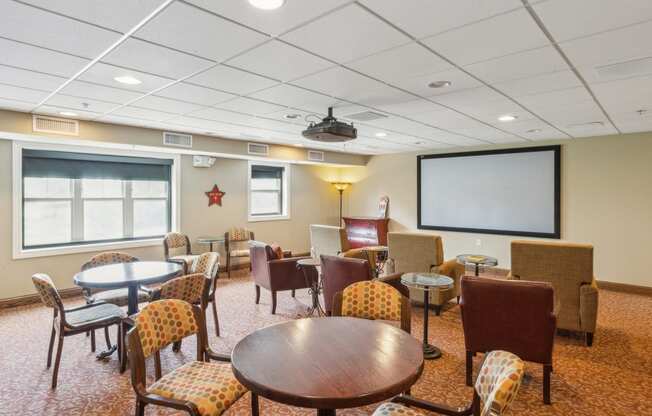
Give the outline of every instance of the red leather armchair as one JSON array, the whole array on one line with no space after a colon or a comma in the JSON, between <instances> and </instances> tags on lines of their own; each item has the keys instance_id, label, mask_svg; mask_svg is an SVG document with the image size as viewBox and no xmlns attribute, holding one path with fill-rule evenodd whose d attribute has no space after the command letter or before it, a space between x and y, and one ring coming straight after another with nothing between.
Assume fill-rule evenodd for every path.
<instances>
[{"instance_id":1,"label":"red leather armchair","mask_svg":"<svg viewBox=\"0 0 652 416\"><path fill-rule=\"evenodd\" d=\"M360 281L371 280L372 278L369 262L361 259L345 257L325 255L321 255L321 267L324 302L324 309L327 315L331 315L332 311L333 299L336 293L343 291L347 286ZM407 297L409 294L408 289L400 283L401 273L379 277L377 280L385 282L396 288L402 295Z\"/></svg>"},{"instance_id":2,"label":"red leather armchair","mask_svg":"<svg viewBox=\"0 0 652 416\"><path fill-rule=\"evenodd\" d=\"M271 291L272 297L272 304L271 313L275 314L277 302L277 292L291 290L293 296L296 289L308 288L306 280L302 272L297 267L297 261L307 257L292 257L279 259L270 246L263 243L251 243L250 251L252 274L254 280L256 292L256 304L259 304L260 294L260 288L263 287Z\"/></svg>"},{"instance_id":3,"label":"red leather armchair","mask_svg":"<svg viewBox=\"0 0 652 416\"><path fill-rule=\"evenodd\" d=\"M466 384L472 386L473 356L479 352L483 353L494 350L504 350L517 355L523 360L543 364L544 374L544 403L550 404L550 375L552 371L552 355L556 323L556 317L554 311L554 291L550 284L542 282L514 281L464 276L461 280L461 309L466 351Z\"/></svg>"}]
</instances>

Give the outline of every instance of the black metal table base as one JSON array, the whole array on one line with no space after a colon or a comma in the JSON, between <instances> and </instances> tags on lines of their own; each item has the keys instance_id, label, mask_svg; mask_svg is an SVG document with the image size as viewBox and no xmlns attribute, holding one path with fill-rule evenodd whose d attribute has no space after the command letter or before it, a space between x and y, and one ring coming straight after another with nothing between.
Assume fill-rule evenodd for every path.
<instances>
[{"instance_id":1,"label":"black metal table base","mask_svg":"<svg viewBox=\"0 0 652 416\"><path fill-rule=\"evenodd\" d=\"M317 416L335 416L336 414L336 410L334 409L318 409L317 412Z\"/></svg>"},{"instance_id":2,"label":"black metal table base","mask_svg":"<svg viewBox=\"0 0 652 416\"><path fill-rule=\"evenodd\" d=\"M321 305L319 301L319 296L320 292L319 288L312 287L314 288L309 289L312 299L312 306L308 310L304 317L311 317L315 315L319 317L327 316Z\"/></svg>"},{"instance_id":3,"label":"black metal table base","mask_svg":"<svg viewBox=\"0 0 652 416\"><path fill-rule=\"evenodd\" d=\"M427 343L423 346L424 358L427 359L435 359L440 358L442 354L441 350L437 347Z\"/></svg>"},{"instance_id":4,"label":"black metal table base","mask_svg":"<svg viewBox=\"0 0 652 416\"><path fill-rule=\"evenodd\" d=\"M428 331L430 291L428 290L424 290L424 314L423 343L424 359L437 359L441 357L442 353L440 349L428 343Z\"/></svg>"},{"instance_id":5,"label":"black metal table base","mask_svg":"<svg viewBox=\"0 0 652 416\"><path fill-rule=\"evenodd\" d=\"M113 353L117 351L117 345L112 345L109 349L102 351L96 355L97 360L102 360L106 359L112 355Z\"/></svg>"}]
</instances>

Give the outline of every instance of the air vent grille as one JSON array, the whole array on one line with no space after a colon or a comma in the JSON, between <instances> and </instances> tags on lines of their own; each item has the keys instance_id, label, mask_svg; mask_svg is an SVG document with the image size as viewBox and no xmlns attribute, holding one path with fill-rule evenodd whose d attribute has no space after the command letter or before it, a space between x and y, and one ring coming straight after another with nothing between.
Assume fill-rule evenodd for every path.
<instances>
[{"instance_id":1,"label":"air vent grille","mask_svg":"<svg viewBox=\"0 0 652 416\"><path fill-rule=\"evenodd\" d=\"M192 135L179 133L169 132L163 132L163 144L167 146L171 146L188 148L192 148Z\"/></svg>"},{"instance_id":2,"label":"air vent grille","mask_svg":"<svg viewBox=\"0 0 652 416\"><path fill-rule=\"evenodd\" d=\"M324 152L320 151L310 150L308 150L308 160L310 161L323 162L324 160Z\"/></svg>"},{"instance_id":3,"label":"air vent grille","mask_svg":"<svg viewBox=\"0 0 652 416\"><path fill-rule=\"evenodd\" d=\"M638 76L652 73L652 57L645 57L647 58L638 59L601 66L595 68L596 72L601 79L623 78L626 77Z\"/></svg>"},{"instance_id":4,"label":"air vent grille","mask_svg":"<svg viewBox=\"0 0 652 416\"><path fill-rule=\"evenodd\" d=\"M43 116L39 115L33 115L33 132L52 133L77 136L79 133L79 122L75 120Z\"/></svg>"},{"instance_id":5,"label":"air vent grille","mask_svg":"<svg viewBox=\"0 0 652 416\"><path fill-rule=\"evenodd\" d=\"M356 113L345 116L343 117L345 118L354 120L359 121L370 121L385 118L387 118L387 116L383 114L372 111L363 111L365 112Z\"/></svg>"},{"instance_id":6,"label":"air vent grille","mask_svg":"<svg viewBox=\"0 0 652 416\"><path fill-rule=\"evenodd\" d=\"M248 143L248 154L250 154L260 156L267 156L269 151L269 146L265 144L253 143Z\"/></svg>"}]
</instances>

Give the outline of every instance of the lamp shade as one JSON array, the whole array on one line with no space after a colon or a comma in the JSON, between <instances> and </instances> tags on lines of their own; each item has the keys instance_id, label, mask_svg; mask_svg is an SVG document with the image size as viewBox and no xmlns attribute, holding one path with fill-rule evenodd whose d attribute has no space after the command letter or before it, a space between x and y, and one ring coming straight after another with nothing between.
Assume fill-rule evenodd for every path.
<instances>
[{"instance_id":1,"label":"lamp shade","mask_svg":"<svg viewBox=\"0 0 652 416\"><path fill-rule=\"evenodd\" d=\"M342 182L333 182L332 185L339 191L343 191L348 188L351 184L352 183Z\"/></svg>"}]
</instances>

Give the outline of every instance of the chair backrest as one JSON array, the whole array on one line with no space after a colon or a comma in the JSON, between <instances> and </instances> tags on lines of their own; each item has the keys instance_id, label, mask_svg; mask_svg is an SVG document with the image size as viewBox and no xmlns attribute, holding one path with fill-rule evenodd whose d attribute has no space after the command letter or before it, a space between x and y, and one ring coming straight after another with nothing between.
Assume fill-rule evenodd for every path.
<instances>
[{"instance_id":1,"label":"chair backrest","mask_svg":"<svg viewBox=\"0 0 652 416\"><path fill-rule=\"evenodd\" d=\"M122 263L127 263L136 262L140 260L138 258L133 256L126 253L118 252L103 252L92 257L85 263L81 266L81 271L83 271L97 267L106 265Z\"/></svg>"},{"instance_id":2,"label":"chair backrest","mask_svg":"<svg viewBox=\"0 0 652 416\"><path fill-rule=\"evenodd\" d=\"M219 254L215 252L208 252L202 254L196 258L191 266L190 271L192 273L199 273L203 274L206 278L211 279L217 276L219 269Z\"/></svg>"},{"instance_id":3,"label":"chair backrest","mask_svg":"<svg viewBox=\"0 0 652 416\"><path fill-rule=\"evenodd\" d=\"M334 256L349 250L349 245L345 229L341 227L311 224L310 227L310 233L311 245L315 258L318 258L322 255L329 255Z\"/></svg>"},{"instance_id":4,"label":"chair backrest","mask_svg":"<svg viewBox=\"0 0 652 416\"><path fill-rule=\"evenodd\" d=\"M593 279L593 246L585 244L579 244L560 242L522 241L512 241L511 246L511 273L514 278L522 280L548 282L554 287L556 300L559 305L558 318L560 327L567 328L580 328L580 322L580 286L591 283Z\"/></svg>"},{"instance_id":5,"label":"chair backrest","mask_svg":"<svg viewBox=\"0 0 652 416\"><path fill-rule=\"evenodd\" d=\"M356 282L346 287L343 291L336 294L334 302L333 315L338 316L347 316L373 320L377 320L400 321L401 328L410 333L410 313L409 300L403 296L395 288L388 284L377 280Z\"/></svg>"},{"instance_id":6,"label":"chair backrest","mask_svg":"<svg viewBox=\"0 0 652 416\"><path fill-rule=\"evenodd\" d=\"M172 256L181 255L189 255L191 252L191 248L190 241L187 235L182 234L177 232L171 232L165 235L163 242L165 257L166 259Z\"/></svg>"},{"instance_id":7,"label":"chair backrest","mask_svg":"<svg viewBox=\"0 0 652 416\"><path fill-rule=\"evenodd\" d=\"M245 228L239 227L233 227L226 233L225 238L226 240L232 242L239 242L253 240L253 232Z\"/></svg>"},{"instance_id":8,"label":"chair backrest","mask_svg":"<svg viewBox=\"0 0 652 416\"><path fill-rule=\"evenodd\" d=\"M502 414L515 398L524 375L524 363L518 356L506 351L497 350L487 353L483 364L481 368L475 384L475 390L482 402L480 413L481 416L498 416Z\"/></svg>"},{"instance_id":9,"label":"chair backrest","mask_svg":"<svg viewBox=\"0 0 652 416\"><path fill-rule=\"evenodd\" d=\"M63 304L60 296L55 286L50 277L46 274L39 273L32 276L32 281L42 302L46 306L63 312Z\"/></svg>"},{"instance_id":10,"label":"chair backrest","mask_svg":"<svg viewBox=\"0 0 652 416\"><path fill-rule=\"evenodd\" d=\"M420 233L392 232L388 232L388 257L394 261L395 272L400 272L404 273L413 272L430 272L432 268L441 265L444 260L442 240L440 236Z\"/></svg>"},{"instance_id":11,"label":"chair backrest","mask_svg":"<svg viewBox=\"0 0 652 416\"><path fill-rule=\"evenodd\" d=\"M505 350L515 354L525 360L545 364L551 364L556 321L554 313L553 287L548 283L538 282L502 280L484 277L464 276L461 281L461 309L466 351L479 352L498 350Z\"/></svg>"},{"instance_id":12,"label":"chair backrest","mask_svg":"<svg viewBox=\"0 0 652 416\"><path fill-rule=\"evenodd\" d=\"M333 299L336 293L342 291L348 286L354 283L371 279L369 262L356 258L352 258L328 255L320 255L324 302L325 310L328 315L332 312Z\"/></svg>"},{"instance_id":13,"label":"chair backrest","mask_svg":"<svg viewBox=\"0 0 652 416\"><path fill-rule=\"evenodd\" d=\"M152 302L146 305L135 318L135 330L141 346L143 357L146 358L173 342L179 341L188 336L199 333L201 323L198 319L198 315L195 308L189 303L178 299L166 299ZM134 338L131 334L130 341Z\"/></svg>"},{"instance_id":14,"label":"chair backrest","mask_svg":"<svg viewBox=\"0 0 652 416\"><path fill-rule=\"evenodd\" d=\"M160 288L160 299L178 299L193 304L197 304L205 301L206 289L210 285L210 280L206 279L205 275L201 273L196 273L174 278L164 283Z\"/></svg>"}]
</instances>

